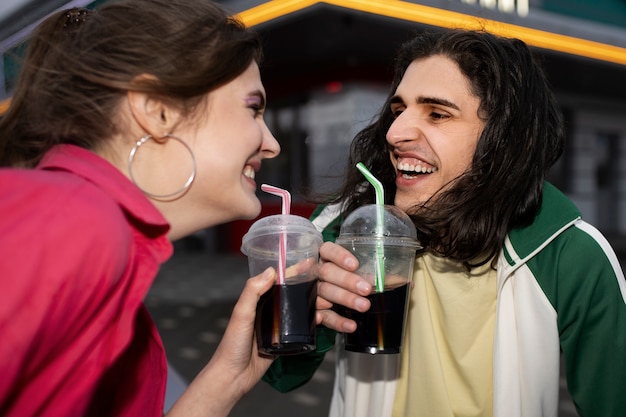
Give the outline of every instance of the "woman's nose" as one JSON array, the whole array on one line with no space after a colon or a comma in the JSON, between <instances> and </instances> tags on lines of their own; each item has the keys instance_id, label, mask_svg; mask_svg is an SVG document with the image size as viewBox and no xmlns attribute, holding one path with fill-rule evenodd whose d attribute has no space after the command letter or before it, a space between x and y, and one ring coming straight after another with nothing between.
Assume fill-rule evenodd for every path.
<instances>
[{"instance_id":1,"label":"woman's nose","mask_svg":"<svg viewBox=\"0 0 626 417\"><path fill-rule=\"evenodd\" d=\"M263 141L261 147L261 152L264 158L268 158L269 159L274 158L280 154L281 149L280 145L267 126L267 125L264 126Z\"/></svg>"}]
</instances>

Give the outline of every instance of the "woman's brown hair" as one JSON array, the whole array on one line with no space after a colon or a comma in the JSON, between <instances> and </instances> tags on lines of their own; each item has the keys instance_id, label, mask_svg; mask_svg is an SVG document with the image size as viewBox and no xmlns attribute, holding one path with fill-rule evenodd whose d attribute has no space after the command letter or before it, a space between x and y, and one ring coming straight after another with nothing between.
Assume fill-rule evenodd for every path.
<instances>
[{"instance_id":1,"label":"woman's brown hair","mask_svg":"<svg viewBox=\"0 0 626 417\"><path fill-rule=\"evenodd\" d=\"M79 8L58 12L48 17L31 36L11 105L0 121L0 166L34 167L46 151L56 144L68 143L94 150L119 131L115 116L121 99L128 90L143 91L168 101L187 115L191 114L207 93L229 82L245 71L252 61L261 61L261 44L257 35L215 3L202 0L125 0L108 4L95 11Z\"/></svg>"}]
</instances>

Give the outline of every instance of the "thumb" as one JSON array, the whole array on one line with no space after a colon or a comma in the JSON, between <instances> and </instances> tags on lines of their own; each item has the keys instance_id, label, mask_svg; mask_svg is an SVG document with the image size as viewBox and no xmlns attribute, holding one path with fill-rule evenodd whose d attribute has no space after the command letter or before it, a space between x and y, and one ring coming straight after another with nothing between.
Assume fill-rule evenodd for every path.
<instances>
[{"instance_id":1,"label":"thumb","mask_svg":"<svg viewBox=\"0 0 626 417\"><path fill-rule=\"evenodd\" d=\"M257 299L263 294L269 290L275 282L277 277L276 271L273 267L269 267L258 275L249 279L245 286L244 291L246 291L248 287L252 287L251 290L256 293Z\"/></svg>"},{"instance_id":2,"label":"thumb","mask_svg":"<svg viewBox=\"0 0 626 417\"><path fill-rule=\"evenodd\" d=\"M247 280L246 284L237 302L233 311L232 318L235 318L245 320L253 320L256 313L256 306L261 296L270 289L275 282L277 274L274 268L269 267L260 274Z\"/></svg>"}]
</instances>

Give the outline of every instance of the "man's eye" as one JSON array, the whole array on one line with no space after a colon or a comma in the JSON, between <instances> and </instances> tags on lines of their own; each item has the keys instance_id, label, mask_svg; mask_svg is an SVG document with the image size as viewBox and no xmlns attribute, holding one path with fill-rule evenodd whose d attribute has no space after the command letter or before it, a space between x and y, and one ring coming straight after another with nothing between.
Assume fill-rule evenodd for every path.
<instances>
[{"instance_id":1,"label":"man's eye","mask_svg":"<svg viewBox=\"0 0 626 417\"><path fill-rule=\"evenodd\" d=\"M448 117L446 114L441 113L433 111L430 115L431 119L438 121L438 120L442 120Z\"/></svg>"},{"instance_id":2,"label":"man's eye","mask_svg":"<svg viewBox=\"0 0 626 417\"><path fill-rule=\"evenodd\" d=\"M392 115L396 118L400 116L401 115L404 109L400 108L395 108L397 109L391 109L391 111Z\"/></svg>"}]
</instances>

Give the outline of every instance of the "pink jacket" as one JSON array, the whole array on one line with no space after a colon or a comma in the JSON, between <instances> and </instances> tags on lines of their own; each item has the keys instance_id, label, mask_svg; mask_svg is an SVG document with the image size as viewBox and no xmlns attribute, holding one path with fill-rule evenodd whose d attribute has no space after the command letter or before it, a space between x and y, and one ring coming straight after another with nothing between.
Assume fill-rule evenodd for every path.
<instances>
[{"instance_id":1,"label":"pink jacket","mask_svg":"<svg viewBox=\"0 0 626 417\"><path fill-rule=\"evenodd\" d=\"M113 166L92 152L72 145L61 145L52 149L35 170L2 169L0 175L0 414L6 417L47 416L162 416L167 368L164 350L159 335L142 302L160 266L172 254L172 246L166 236L169 226L164 218L143 194Z\"/></svg>"}]
</instances>

